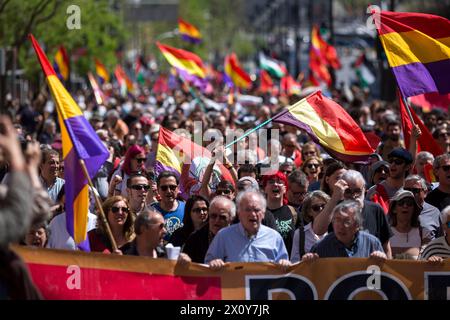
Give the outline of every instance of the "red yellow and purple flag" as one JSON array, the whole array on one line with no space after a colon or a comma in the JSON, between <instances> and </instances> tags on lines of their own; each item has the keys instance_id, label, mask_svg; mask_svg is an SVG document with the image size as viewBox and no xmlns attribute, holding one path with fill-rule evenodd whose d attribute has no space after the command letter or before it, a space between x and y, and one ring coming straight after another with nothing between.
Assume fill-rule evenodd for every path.
<instances>
[{"instance_id":1,"label":"red yellow and purple flag","mask_svg":"<svg viewBox=\"0 0 450 320\"><path fill-rule=\"evenodd\" d=\"M196 76L202 79L206 77L206 71L203 62L200 57L191 52L162 44L158 42L156 44L168 62L174 67L183 71L187 72L188 74Z\"/></svg>"},{"instance_id":2,"label":"red yellow and purple flag","mask_svg":"<svg viewBox=\"0 0 450 320\"><path fill-rule=\"evenodd\" d=\"M56 73L59 79L63 81L67 81L69 79L70 67L69 69L70 61L67 52L64 46L61 45L56 53L54 58L54 62L53 66Z\"/></svg>"},{"instance_id":3,"label":"red yellow and purple flag","mask_svg":"<svg viewBox=\"0 0 450 320\"><path fill-rule=\"evenodd\" d=\"M186 199L199 188L205 170L209 163L212 156L209 150L195 143L190 140L162 127L160 130L156 156L155 171L157 175L163 171L170 171L175 173L180 179L180 191L182 196ZM233 179L228 169L221 163L217 162L213 170L211 185L216 185L222 180L227 180L234 184Z\"/></svg>"},{"instance_id":4,"label":"red yellow and purple flag","mask_svg":"<svg viewBox=\"0 0 450 320\"><path fill-rule=\"evenodd\" d=\"M109 72L107 70L105 66L97 59L95 59L95 63L96 73L100 80L100 82L101 84L108 83L110 80Z\"/></svg>"},{"instance_id":5,"label":"red yellow and purple flag","mask_svg":"<svg viewBox=\"0 0 450 320\"><path fill-rule=\"evenodd\" d=\"M317 91L281 112L273 117L273 121L297 127L305 131L311 138L314 142L319 144L332 156L344 162L355 162L364 163L368 161L370 155L375 151L370 145L361 129L347 112L338 104L332 100L322 96L321 92Z\"/></svg>"},{"instance_id":6,"label":"red yellow and purple flag","mask_svg":"<svg viewBox=\"0 0 450 320\"><path fill-rule=\"evenodd\" d=\"M65 202L67 230L78 245L86 239L87 221L89 204L88 191L88 181L84 174L80 160L84 161L89 177L92 179L110 154L91 126L76 103L57 77L56 73L35 38L30 34L31 40L56 105L62 137L62 142L63 156L65 167L65 172L64 170L66 202Z\"/></svg>"},{"instance_id":7,"label":"red yellow and purple flag","mask_svg":"<svg viewBox=\"0 0 450 320\"><path fill-rule=\"evenodd\" d=\"M260 84L259 91L262 93L272 92L273 86L273 81L270 76L266 70L261 69L260 72Z\"/></svg>"},{"instance_id":8,"label":"red yellow and purple flag","mask_svg":"<svg viewBox=\"0 0 450 320\"><path fill-rule=\"evenodd\" d=\"M442 95L450 92L450 21L445 18L431 14L382 11L372 13L379 16L374 18L381 42L385 50L388 62L396 78L400 90L404 98L431 92L437 92Z\"/></svg>"},{"instance_id":9,"label":"red yellow and purple flag","mask_svg":"<svg viewBox=\"0 0 450 320\"><path fill-rule=\"evenodd\" d=\"M202 40L202 36L198 29L194 26L191 24L179 18L178 21L178 29L181 36L181 39L191 43L195 43L196 44L201 42Z\"/></svg>"},{"instance_id":10,"label":"red yellow and purple flag","mask_svg":"<svg viewBox=\"0 0 450 320\"><path fill-rule=\"evenodd\" d=\"M241 66L235 53L233 53L226 56L225 61L224 69L225 73L231 80L234 85L239 88L244 89L248 89L252 86L252 81L250 77L244 70Z\"/></svg>"}]
</instances>

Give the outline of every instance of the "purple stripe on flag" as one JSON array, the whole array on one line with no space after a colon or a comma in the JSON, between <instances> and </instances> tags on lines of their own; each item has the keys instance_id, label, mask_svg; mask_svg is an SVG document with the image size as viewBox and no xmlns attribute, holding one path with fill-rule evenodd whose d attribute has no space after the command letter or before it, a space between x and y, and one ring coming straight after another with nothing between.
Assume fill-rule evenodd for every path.
<instances>
[{"instance_id":1,"label":"purple stripe on flag","mask_svg":"<svg viewBox=\"0 0 450 320\"><path fill-rule=\"evenodd\" d=\"M84 116L76 116L64 120L66 128L72 141L73 147L76 152L79 159L83 159L85 162L87 170L91 179L95 176L102 165L107 159L110 154L91 126Z\"/></svg>"},{"instance_id":2,"label":"purple stripe on flag","mask_svg":"<svg viewBox=\"0 0 450 320\"><path fill-rule=\"evenodd\" d=\"M199 38L192 37L185 34L182 34L181 37L182 40L195 44L197 44L201 42L201 39Z\"/></svg>"},{"instance_id":3,"label":"purple stripe on flag","mask_svg":"<svg viewBox=\"0 0 450 320\"><path fill-rule=\"evenodd\" d=\"M87 183L87 180L84 176L80 163L73 147L64 159L65 171L64 169L65 186L64 184L66 200L65 198L66 221L67 229L70 235L74 238L74 214L75 214L73 205L75 199L80 192Z\"/></svg>"},{"instance_id":4,"label":"purple stripe on flag","mask_svg":"<svg viewBox=\"0 0 450 320\"><path fill-rule=\"evenodd\" d=\"M287 125L291 125L301 129L305 131L316 144L320 145L318 138L309 125L306 124L297 119L296 117L286 110L286 112L282 113L272 121L282 123ZM340 153L325 147L321 146L328 154L335 158L347 163L366 164L369 160L369 155L351 155Z\"/></svg>"},{"instance_id":5,"label":"purple stripe on flag","mask_svg":"<svg viewBox=\"0 0 450 320\"><path fill-rule=\"evenodd\" d=\"M402 94L406 97L414 96L430 92L439 92L441 95L450 93L450 59L427 63L413 63L391 68L396 78Z\"/></svg>"}]
</instances>

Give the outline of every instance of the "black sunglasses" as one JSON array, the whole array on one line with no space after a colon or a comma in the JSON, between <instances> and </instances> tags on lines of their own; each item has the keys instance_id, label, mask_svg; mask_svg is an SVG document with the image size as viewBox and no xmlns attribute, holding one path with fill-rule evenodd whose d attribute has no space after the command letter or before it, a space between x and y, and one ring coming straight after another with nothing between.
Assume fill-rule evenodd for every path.
<instances>
[{"instance_id":1,"label":"black sunglasses","mask_svg":"<svg viewBox=\"0 0 450 320\"><path fill-rule=\"evenodd\" d=\"M142 184L140 185L132 185L131 188L138 191L143 190L147 191L151 188L150 187L149 185Z\"/></svg>"},{"instance_id":2,"label":"black sunglasses","mask_svg":"<svg viewBox=\"0 0 450 320\"><path fill-rule=\"evenodd\" d=\"M411 207L414 206L414 200L411 198L405 198L407 199L402 199L397 202L398 206L404 206L406 203L406 205Z\"/></svg>"},{"instance_id":3,"label":"black sunglasses","mask_svg":"<svg viewBox=\"0 0 450 320\"><path fill-rule=\"evenodd\" d=\"M146 160L146 158L135 158L135 160L139 163L144 163Z\"/></svg>"},{"instance_id":4,"label":"black sunglasses","mask_svg":"<svg viewBox=\"0 0 450 320\"><path fill-rule=\"evenodd\" d=\"M322 211L324 209L325 205L326 204L322 204L320 205L312 205L311 208L313 211L318 212Z\"/></svg>"},{"instance_id":5,"label":"black sunglasses","mask_svg":"<svg viewBox=\"0 0 450 320\"><path fill-rule=\"evenodd\" d=\"M395 163L395 165L401 165L405 163L405 161L401 159L396 158L392 158L387 161L391 164Z\"/></svg>"},{"instance_id":6,"label":"black sunglasses","mask_svg":"<svg viewBox=\"0 0 450 320\"><path fill-rule=\"evenodd\" d=\"M206 207L197 207L199 208L195 208L191 210L196 213L207 212L208 210L208 208Z\"/></svg>"},{"instance_id":7,"label":"black sunglasses","mask_svg":"<svg viewBox=\"0 0 450 320\"><path fill-rule=\"evenodd\" d=\"M162 185L164 186L160 186L160 187L162 191L166 191L170 188L171 191L175 191L177 187L176 185Z\"/></svg>"},{"instance_id":8,"label":"black sunglasses","mask_svg":"<svg viewBox=\"0 0 450 320\"><path fill-rule=\"evenodd\" d=\"M218 195L223 195L223 194L227 195L231 194L231 190L225 189L223 190L217 190L216 193Z\"/></svg>"},{"instance_id":9,"label":"black sunglasses","mask_svg":"<svg viewBox=\"0 0 450 320\"><path fill-rule=\"evenodd\" d=\"M308 164L306 167L310 169L312 169L313 167L316 168L317 168L321 165L317 164Z\"/></svg>"},{"instance_id":10,"label":"black sunglasses","mask_svg":"<svg viewBox=\"0 0 450 320\"><path fill-rule=\"evenodd\" d=\"M450 171L450 165L445 165L441 166L442 169L446 172Z\"/></svg>"},{"instance_id":11,"label":"black sunglasses","mask_svg":"<svg viewBox=\"0 0 450 320\"><path fill-rule=\"evenodd\" d=\"M404 188L404 190L412 192L413 194L417 194L421 192L423 189L419 188Z\"/></svg>"},{"instance_id":12,"label":"black sunglasses","mask_svg":"<svg viewBox=\"0 0 450 320\"><path fill-rule=\"evenodd\" d=\"M111 211L114 213L119 213L117 212L121 211L125 213L129 213L129 209L126 207L117 207L113 206L112 208L111 206Z\"/></svg>"}]
</instances>

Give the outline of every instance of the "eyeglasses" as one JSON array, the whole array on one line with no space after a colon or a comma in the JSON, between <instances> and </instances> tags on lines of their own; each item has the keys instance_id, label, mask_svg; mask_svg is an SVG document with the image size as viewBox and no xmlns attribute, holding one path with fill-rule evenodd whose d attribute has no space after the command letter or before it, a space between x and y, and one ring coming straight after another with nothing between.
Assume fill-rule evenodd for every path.
<instances>
[{"instance_id":1,"label":"eyeglasses","mask_svg":"<svg viewBox=\"0 0 450 320\"><path fill-rule=\"evenodd\" d=\"M450 171L450 165L444 165L439 168L441 168L446 172Z\"/></svg>"},{"instance_id":2,"label":"eyeglasses","mask_svg":"<svg viewBox=\"0 0 450 320\"><path fill-rule=\"evenodd\" d=\"M404 188L404 190L412 192L414 194L418 194L422 191L424 190L420 188Z\"/></svg>"},{"instance_id":3,"label":"eyeglasses","mask_svg":"<svg viewBox=\"0 0 450 320\"><path fill-rule=\"evenodd\" d=\"M387 168L383 167L380 168L375 171L375 173L386 173L386 175L389 171Z\"/></svg>"},{"instance_id":4,"label":"eyeglasses","mask_svg":"<svg viewBox=\"0 0 450 320\"><path fill-rule=\"evenodd\" d=\"M129 209L126 207L117 207L113 206L112 208L111 206L111 211L114 213L119 213L117 212L121 211L125 213L129 213Z\"/></svg>"},{"instance_id":5,"label":"eyeglasses","mask_svg":"<svg viewBox=\"0 0 450 320\"><path fill-rule=\"evenodd\" d=\"M325 205L326 204L322 204L318 205L312 205L311 208L314 212L320 212L324 209Z\"/></svg>"},{"instance_id":6,"label":"eyeglasses","mask_svg":"<svg viewBox=\"0 0 450 320\"><path fill-rule=\"evenodd\" d=\"M321 165L317 164L311 163L306 166L306 167L310 169L312 169L313 167L316 168L317 168Z\"/></svg>"},{"instance_id":7,"label":"eyeglasses","mask_svg":"<svg viewBox=\"0 0 450 320\"><path fill-rule=\"evenodd\" d=\"M144 190L147 191L151 188L150 187L149 185L141 184L139 185L132 185L131 188L138 191Z\"/></svg>"},{"instance_id":8,"label":"eyeglasses","mask_svg":"<svg viewBox=\"0 0 450 320\"><path fill-rule=\"evenodd\" d=\"M169 189L172 191L175 191L178 186L176 185L164 185L160 186L160 189L165 192L166 191Z\"/></svg>"},{"instance_id":9,"label":"eyeglasses","mask_svg":"<svg viewBox=\"0 0 450 320\"><path fill-rule=\"evenodd\" d=\"M353 189L347 188L344 192L344 196L350 197L348 196L354 196L358 197L362 195L363 191L363 189L358 189L360 188Z\"/></svg>"},{"instance_id":10,"label":"eyeglasses","mask_svg":"<svg viewBox=\"0 0 450 320\"><path fill-rule=\"evenodd\" d=\"M218 219L222 221L226 221L228 220L228 216L226 215L222 215L214 213L211 213L209 216L209 217L211 220L215 220Z\"/></svg>"},{"instance_id":11,"label":"eyeglasses","mask_svg":"<svg viewBox=\"0 0 450 320\"><path fill-rule=\"evenodd\" d=\"M231 190L227 189L223 189L225 190L216 190L216 194L219 195L225 195L223 194L227 195L231 194Z\"/></svg>"},{"instance_id":12,"label":"eyeglasses","mask_svg":"<svg viewBox=\"0 0 450 320\"><path fill-rule=\"evenodd\" d=\"M197 207L199 208L195 208L191 210L196 213L207 212L208 210L208 208L206 207Z\"/></svg>"},{"instance_id":13,"label":"eyeglasses","mask_svg":"<svg viewBox=\"0 0 450 320\"><path fill-rule=\"evenodd\" d=\"M146 160L146 158L135 158L135 160L139 163L144 163Z\"/></svg>"},{"instance_id":14,"label":"eyeglasses","mask_svg":"<svg viewBox=\"0 0 450 320\"><path fill-rule=\"evenodd\" d=\"M305 195L309 192L304 191L306 192L292 192L292 194L296 197L302 197L307 196Z\"/></svg>"},{"instance_id":15,"label":"eyeglasses","mask_svg":"<svg viewBox=\"0 0 450 320\"><path fill-rule=\"evenodd\" d=\"M316 155L316 151L305 151L307 152L303 152L303 155Z\"/></svg>"},{"instance_id":16,"label":"eyeglasses","mask_svg":"<svg viewBox=\"0 0 450 320\"><path fill-rule=\"evenodd\" d=\"M450 135L450 133L448 132L441 132L443 133L439 133L438 137L446 137Z\"/></svg>"},{"instance_id":17,"label":"eyeglasses","mask_svg":"<svg viewBox=\"0 0 450 320\"><path fill-rule=\"evenodd\" d=\"M337 218L333 218L332 221L332 223L337 224L341 224L345 227L348 228L352 226L354 222L349 219L343 219Z\"/></svg>"},{"instance_id":18,"label":"eyeglasses","mask_svg":"<svg viewBox=\"0 0 450 320\"><path fill-rule=\"evenodd\" d=\"M395 165L401 165L405 163L405 161L401 159L396 158L392 158L387 161L391 164L394 164L395 162Z\"/></svg>"},{"instance_id":19,"label":"eyeglasses","mask_svg":"<svg viewBox=\"0 0 450 320\"><path fill-rule=\"evenodd\" d=\"M408 199L402 199L397 202L398 206L402 206L406 205L406 206L410 207L414 206L414 199L410 198L406 198Z\"/></svg>"},{"instance_id":20,"label":"eyeglasses","mask_svg":"<svg viewBox=\"0 0 450 320\"><path fill-rule=\"evenodd\" d=\"M292 172L292 170L284 170L280 172L284 173L286 176L287 176L291 174Z\"/></svg>"}]
</instances>

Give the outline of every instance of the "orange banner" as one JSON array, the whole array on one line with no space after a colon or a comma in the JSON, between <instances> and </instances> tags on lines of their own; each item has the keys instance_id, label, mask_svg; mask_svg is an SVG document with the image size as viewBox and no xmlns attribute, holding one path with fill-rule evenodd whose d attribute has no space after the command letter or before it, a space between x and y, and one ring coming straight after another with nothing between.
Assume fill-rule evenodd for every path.
<instances>
[{"instance_id":1,"label":"orange banner","mask_svg":"<svg viewBox=\"0 0 450 320\"><path fill-rule=\"evenodd\" d=\"M275 300L279 299L312 300L382 299L397 300L449 300L450 276L450 259L439 265L424 262L393 260L378 264L372 259L341 258L333 259L320 259L312 263L302 263L294 265L285 273L272 263L232 263L220 272L211 272L207 266L199 264L192 264L188 267L181 267L171 260L129 256L123 256L20 247L13 248L27 263L34 281L46 299L79 299L84 300L111 299L208 300Z\"/></svg>"}]
</instances>

